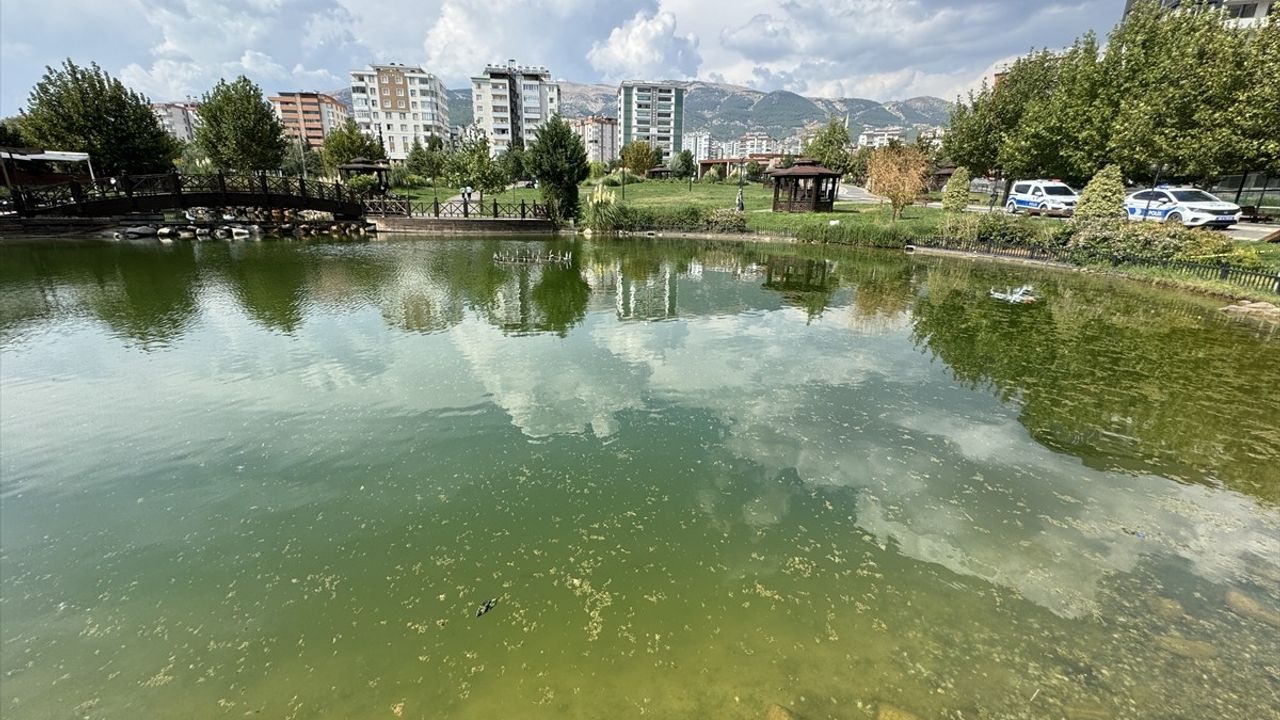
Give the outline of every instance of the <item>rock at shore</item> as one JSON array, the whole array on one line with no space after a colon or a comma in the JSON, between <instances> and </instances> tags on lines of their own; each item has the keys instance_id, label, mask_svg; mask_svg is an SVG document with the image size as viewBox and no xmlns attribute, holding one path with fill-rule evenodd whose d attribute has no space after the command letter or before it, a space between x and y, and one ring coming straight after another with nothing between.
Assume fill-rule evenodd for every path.
<instances>
[{"instance_id":1,"label":"rock at shore","mask_svg":"<svg viewBox=\"0 0 1280 720\"><path fill-rule=\"evenodd\" d=\"M921 720L917 715L897 707L887 704L881 703L878 708L876 720Z\"/></svg>"},{"instance_id":2,"label":"rock at shore","mask_svg":"<svg viewBox=\"0 0 1280 720\"><path fill-rule=\"evenodd\" d=\"M770 704L766 710L765 716L765 720L800 720L799 716L789 709L777 704Z\"/></svg>"},{"instance_id":3,"label":"rock at shore","mask_svg":"<svg viewBox=\"0 0 1280 720\"><path fill-rule=\"evenodd\" d=\"M1226 602L1229 608L1238 614L1256 621L1275 627L1280 628L1280 611L1265 607L1262 603L1238 590L1233 589L1226 592Z\"/></svg>"},{"instance_id":4,"label":"rock at shore","mask_svg":"<svg viewBox=\"0 0 1280 720\"><path fill-rule=\"evenodd\" d=\"M1147 600L1152 610L1157 616L1166 621L1176 621L1184 618L1185 614L1182 604L1175 600L1159 596L1153 596Z\"/></svg>"},{"instance_id":5,"label":"rock at shore","mask_svg":"<svg viewBox=\"0 0 1280 720\"><path fill-rule=\"evenodd\" d=\"M1280 323L1280 307L1268 302L1256 302L1240 301L1232 305L1227 306L1221 309L1225 313L1237 316L1255 318L1267 321Z\"/></svg>"}]
</instances>

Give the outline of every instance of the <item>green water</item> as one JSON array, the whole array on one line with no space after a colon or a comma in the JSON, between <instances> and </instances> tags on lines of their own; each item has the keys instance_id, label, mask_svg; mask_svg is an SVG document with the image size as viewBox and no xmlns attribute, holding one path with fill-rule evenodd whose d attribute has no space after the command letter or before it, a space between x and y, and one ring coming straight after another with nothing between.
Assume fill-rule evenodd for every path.
<instances>
[{"instance_id":1,"label":"green water","mask_svg":"<svg viewBox=\"0 0 1280 720\"><path fill-rule=\"evenodd\" d=\"M345 243L0 245L0 716L22 718L760 718L776 702L808 718L870 718L889 704L924 718L1278 718L1280 713L1280 563L1280 332L1223 317L1216 302L1098 278L947 259L757 246L556 242L575 256L571 267L495 265L493 253L542 243L422 240ZM988 289L1034 282L1045 301L1016 307L988 299ZM485 598L499 599L488 616L474 617Z\"/></svg>"}]
</instances>

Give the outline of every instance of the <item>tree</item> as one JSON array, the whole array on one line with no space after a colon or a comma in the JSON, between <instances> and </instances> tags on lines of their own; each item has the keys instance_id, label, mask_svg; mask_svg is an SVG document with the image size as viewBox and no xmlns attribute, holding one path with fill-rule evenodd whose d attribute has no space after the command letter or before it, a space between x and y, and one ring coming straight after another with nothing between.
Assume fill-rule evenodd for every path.
<instances>
[{"instance_id":1,"label":"tree","mask_svg":"<svg viewBox=\"0 0 1280 720\"><path fill-rule=\"evenodd\" d=\"M1248 49L1249 58L1245 62L1244 88L1232 112L1234 139L1233 146L1241 149L1242 156L1240 167L1280 171L1280 132L1276 131L1277 120L1280 116L1280 82L1275 81L1280 75L1280 17L1257 25L1251 34Z\"/></svg>"},{"instance_id":2,"label":"tree","mask_svg":"<svg viewBox=\"0 0 1280 720\"><path fill-rule=\"evenodd\" d=\"M22 134L19 118L10 117L0 121L0 146L5 147L26 147L25 140Z\"/></svg>"},{"instance_id":3,"label":"tree","mask_svg":"<svg viewBox=\"0 0 1280 720\"><path fill-rule=\"evenodd\" d=\"M659 164L661 151L657 150L655 159L655 150L645 141L634 141L624 146L621 153L622 166L637 175L643 177L653 168Z\"/></svg>"},{"instance_id":4,"label":"tree","mask_svg":"<svg viewBox=\"0 0 1280 720\"><path fill-rule=\"evenodd\" d=\"M221 80L202 99L200 109L201 124L196 130L195 139L217 168L238 172L248 172L278 169L284 160L287 148L283 126L258 86L242 75L231 83Z\"/></svg>"},{"instance_id":5,"label":"tree","mask_svg":"<svg viewBox=\"0 0 1280 720\"><path fill-rule=\"evenodd\" d=\"M455 187L468 186L480 191L481 195L498 192L504 189L507 184L506 177L500 165L491 157L488 139L484 133L478 130L474 130L465 136L447 160L444 174Z\"/></svg>"},{"instance_id":6,"label":"tree","mask_svg":"<svg viewBox=\"0 0 1280 720\"><path fill-rule=\"evenodd\" d=\"M895 222L901 215L906 206L910 205L925 187L925 178L928 166L928 159L918 147L898 144L876 150L872 155L869 162L868 190L889 200L892 207L891 219Z\"/></svg>"},{"instance_id":7,"label":"tree","mask_svg":"<svg viewBox=\"0 0 1280 720\"><path fill-rule=\"evenodd\" d=\"M348 119L344 124L332 130L325 139L320 154L326 169L330 175L337 174L337 167L359 157L371 160L383 160L386 156L383 146L377 139L362 132L354 120Z\"/></svg>"},{"instance_id":8,"label":"tree","mask_svg":"<svg viewBox=\"0 0 1280 720\"><path fill-rule=\"evenodd\" d=\"M323 174L323 163L319 153L312 149L309 145L294 143L289 149L281 165L281 170L285 175L315 177Z\"/></svg>"},{"instance_id":9,"label":"tree","mask_svg":"<svg viewBox=\"0 0 1280 720\"><path fill-rule=\"evenodd\" d=\"M955 170L944 188L942 202L944 212L953 213L963 213L967 208L969 201L969 189L971 181L971 177L967 168L959 165Z\"/></svg>"},{"instance_id":10,"label":"tree","mask_svg":"<svg viewBox=\"0 0 1280 720\"><path fill-rule=\"evenodd\" d=\"M1127 216L1124 203L1125 195L1125 186L1119 165L1112 164L1101 169L1088 183L1083 190L1073 214L1073 220L1079 222L1117 220L1124 220Z\"/></svg>"},{"instance_id":11,"label":"tree","mask_svg":"<svg viewBox=\"0 0 1280 720\"><path fill-rule=\"evenodd\" d=\"M696 165L693 154L690 150L684 149L673 158L671 166L672 173L676 178L685 179L696 175Z\"/></svg>"},{"instance_id":12,"label":"tree","mask_svg":"<svg viewBox=\"0 0 1280 720\"><path fill-rule=\"evenodd\" d=\"M764 169L760 163L754 160L750 160L746 165L745 170L746 180L752 182L757 182L761 179Z\"/></svg>"},{"instance_id":13,"label":"tree","mask_svg":"<svg viewBox=\"0 0 1280 720\"><path fill-rule=\"evenodd\" d=\"M536 131L536 137L528 152L529 169L538 181L543 197L556 220L576 219L579 209L579 193L578 186L589 174L586 150L581 140L564 120L557 114Z\"/></svg>"},{"instance_id":14,"label":"tree","mask_svg":"<svg viewBox=\"0 0 1280 720\"><path fill-rule=\"evenodd\" d=\"M805 145L802 154L817 160L821 165L843 174L847 173L851 166L850 139L848 130L842 122L832 116L825 127L817 132Z\"/></svg>"},{"instance_id":15,"label":"tree","mask_svg":"<svg viewBox=\"0 0 1280 720\"><path fill-rule=\"evenodd\" d=\"M509 184L528 176L526 166L526 153L523 142L520 138L515 138L500 160L501 169Z\"/></svg>"},{"instance_id":16,"label":"tree","mask_svg":"<svg viewBox=\"0 0 1280 720\"><path fill-rule=\"evenodd\" d=\"M852 184L860 186L865 185L867 178L868 166L871 155L874 152L874 148L868 147L859 147L850 157L850 163L846 173L846 177Z\"/></svg>"},{"instance_id":17,"label":"tree","mask_svg":"<svg viewBox=\"0 0 1280 720\"><path fill-rule=\"evenodd\" d=\"M89 153L97 171L105 174L128 173L158 173L170 170L179 150L178 143L161 126L145 96L130 89L94 64L84 68L67 59L58 70L48 66L44 75L31 91L21 122L21 136L26 143L42 148Z\"/></svg>"}]
</instances>

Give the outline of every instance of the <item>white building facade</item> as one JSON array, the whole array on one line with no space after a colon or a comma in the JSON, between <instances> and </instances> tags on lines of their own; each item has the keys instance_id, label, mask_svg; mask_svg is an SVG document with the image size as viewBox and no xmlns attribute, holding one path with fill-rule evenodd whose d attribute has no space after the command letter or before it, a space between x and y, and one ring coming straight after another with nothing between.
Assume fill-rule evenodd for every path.
<instances>
[{"instance_id":1,"label":"white building facade","mask_svg":"<svg viewBox=\"0 0 1280 720\"><path fill-rule=\"evenodd\" d=\"M862 132L858 138L858 147L867 147L880 148L888 146L893 141L902 139L903 132L902 128L894 127L869 130Z\"/></svg>"},{"instance_id":2,"label":"white building facade","mask_svg":"<svg viewBox=\"0 0 1280 720\"><path fill-rule=\"evenodd\" d=\"M512 60L506 65L487 65L482 74L471 78L474 122L489 140L491 151L495 156L504 153L519 137L527 148L533 141L537 130L560 110L560 89L547 68L539 66L519 66Z\"/></svg>"},{"instance_id":3,"label":"white building facade","mask_svg":"<svg viewBox=\"0 0 1280 720\"><path fill-rule=\"evenodd\" d=\"M696 131L683 134L682 140L682 149L686 149L691 152L696 162L711 159L715 159L719 157L718 143L712 137L708 131Z\"/></svg>"},{"instance_id":4,"label":"white building facade","mask_svg":"<svg viewBox=\"0 0 1280 720\"><path fill-rule=\"evenodd\" d=\"M451 137L446 88L438 77L417 66L389 63L370 65L368 69L351 71L352 111L355 121L363 132L380 140L389 159L403 161L416 140L425 146L430 137L437 136L446 140Z\"/></svg>"},{"instance_id":5,"label":"white building facade","mask_svg":"<svg viewBox=\"0 0 1280 720\"><path fill-rule=\"evenodd\" d=\"M644 141L662 151L662 165L667 164L671 157L681 152L683 148L684 116L684 88L673 84L626 81L619 86L618 97L618 116L620 123L620 147L636 141Z\"/></svg>"},{"instance_id":6,"label":"white building facade","mask_svg":"<svg viewBox=\"0 0 1280 720\"><path fill-rule=\"evenodd\" d=\"M177 139L186 142L193 142L196 128L200 127L199 103L194 101L172 102L152 103L151 108L157 119L166 132Z\"/></svg>"},{"instance_id":7,"label":"white building facade","mask_svg":"<svg viewBox=\"0 0 1280 720\"><path fill-rule=\"evenodd\" d=\"M618 119L605 116L597 115L570 120L569 124L574 131L582 140L587 153L589 162L595 162L610 163L619 157L618 137Z\"/></svg>"}]
</instances>

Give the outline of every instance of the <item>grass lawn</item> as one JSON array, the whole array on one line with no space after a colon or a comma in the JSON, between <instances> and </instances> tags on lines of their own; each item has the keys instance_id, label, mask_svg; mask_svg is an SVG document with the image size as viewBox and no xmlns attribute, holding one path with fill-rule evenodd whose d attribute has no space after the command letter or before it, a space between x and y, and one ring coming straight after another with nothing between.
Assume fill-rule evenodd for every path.
<instances>
[{"instance_id":1,"label":"grass lawn","mask_svg":"<svg viewBox=\"0 0 1280 720\"><path fill-rule=\"evenodd\" d=\"M409 196L415 201L431 203L437 195L442 203L460 194L459 188L441 187L435 188L427 187L412 189L398 189L391 192L398 196ZM495 199L501 204L519 203L522 199L527 203L542 202L540 190L528 188L516 188L506 190L500 193L483 196L485 204L489 204ZM472 196L473 202L479 202L480 194L476 191Z\"/></svg>"},{"instance_id":2,"label":"grass lawn","mask_svg":"<svg viewBox=\"0 0 1280 720\"><path fill-rule=\"evenodd\" d=\"M1237 246L1242 248L1256 250L1269 271L1274 272L1280 272L1280 243L1269 243L1247 240L1234 240Z\"/></svg>"}]
</instances>

